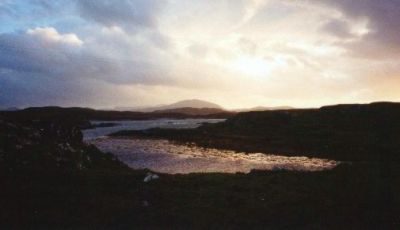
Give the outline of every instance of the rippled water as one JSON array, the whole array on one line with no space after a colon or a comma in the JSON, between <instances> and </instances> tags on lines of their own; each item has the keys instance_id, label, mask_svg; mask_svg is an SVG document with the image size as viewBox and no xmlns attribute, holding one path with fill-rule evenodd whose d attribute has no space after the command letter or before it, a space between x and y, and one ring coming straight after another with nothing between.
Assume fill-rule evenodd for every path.
<instances>
[{"instance_id":1,"label":"rippled water","mask_svg":"<svg viewBox=\"0 0 400 230\"><path fill-rule=\"evenodd\" d=\"M287 170L308 171L318 171L331 169L337 166L338 162L330 160L302 157L290 157L275 155L267 155L260 153L247 154L226 150L222 150L175 144L165 140L151 140L120 138L99 138L89 141L94 144L100 149L105 152L110 152L117 156L118 158L132 168L137 169L149 169L156 172L174 174L179 173L183 174L201 172L201 173L214 172L233 173L240 172L249 173L252 169L269 170L278 170L283 169Z\"/></svg>"},{"instance_id":2,"label":"rippled water","mask_svg":"<svg viewBox=\"0 0 400 230\"><path fill-rule=\"evenodd\" d=\"M138 120L116 121L92 121L91 124L108 123L113 123L118 124L117 126L107 127L98 127L94 129L83 130L84 140L91 140L96 138L105 136L112 133L123 130L143 130L151 128L175 128L179 129L192 128L200 127L199 126L204 123L216 123L221 122L226 120L224 119L157 119L153 120Z\"/></svg>"}]
</instances>

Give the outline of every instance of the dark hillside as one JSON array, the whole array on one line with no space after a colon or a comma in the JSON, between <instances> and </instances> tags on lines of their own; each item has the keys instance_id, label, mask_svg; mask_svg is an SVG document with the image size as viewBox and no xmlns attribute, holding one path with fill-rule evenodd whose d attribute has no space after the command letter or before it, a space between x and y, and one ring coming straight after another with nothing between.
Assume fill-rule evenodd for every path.
<instances>
[{"instance_id":1,"label":"dark hillside","mask_svg":"<svg viewBox=\"0 0 400 230\"><path fill-rule=\"evenodd\" d=\"M191 118L227 118L233 116L233 113L227 112L220 110L212 110L216 113L211 112L196 114L184 113L181 111L173 111L152 113L125 111L116 111L96 110L88 108L70 107L71 108L53 107L34 107L16 111L0 111L0 115L16 121L25 121L45 119L48 120L58 120L64 122L68 120L75 122L79 121L84 122L90 120L143 120L165 118L174 118L178 119Z\"/></svg>"}]
</instances>

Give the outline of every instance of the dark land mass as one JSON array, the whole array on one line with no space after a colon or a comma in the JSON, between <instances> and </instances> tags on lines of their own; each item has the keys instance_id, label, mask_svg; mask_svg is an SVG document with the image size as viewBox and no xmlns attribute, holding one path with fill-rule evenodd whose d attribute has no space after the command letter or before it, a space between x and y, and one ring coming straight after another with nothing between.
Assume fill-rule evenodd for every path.
<instances>
[{"instance_id":1,"label":"dark land mass","mask_svg":"<svg viewBox=\"0 0 400 230\"><path fill-rule=\"evenodd\" d=\"M87 129L91 129L105 127L111 127L120 126L120 124L119 123L107 122L96 123L86 122L87 123L82 123L80 127L82 130Z\"/></svg>"},{"instance_id":2,"label":"dark land mass","mask_svg":"<svg viewBox=\"0 0 400 230\"><path fill-rule=\"evenodd\" d=\"M83 143L80 128L81 123L74 119L35 115L34 120L26 114L5 113L0 116L0 229L7 229L400 229L400 168L398 162L389 160L371 161L372 151L360 162L344 163L332 170L320 172L254 171L248 174L218 174L160 175L159 179L146 183L142 181L147 171L130 169L109 154L100 152L96 147ZM276 126L275 130L290 135L289 130L295 124L297 129L307 131L304 135L314 137L318 140L316 132L325 133L329 127L335 127L334 134L338 130L380 137L381 133L390 140L398 138L398 104L374 104L373 105L328 107L317 110L299 110L293 113L285 111L240 114L219 125L207 125L195 132L220 132L231 136L236 132L248 138L273 132L270 128ZM390 158L395 155L377 152L378 159ZM174 139L184 140L181 134L172 133ZM168 135L158 130L154 135L161 136ZM310 126L321 130L308 130ZM298 122L303 120L305 129ZM230 141L237 140L228 135ZM323 134L319 137L325 141ZM384 118L382 121L374 118ZM335 125L327 124L333 121Z\"/></svg>"},{"instance_id":3,"label":"dark land mass","mask_svg":"<svg viewBox=\"0 0 400 230\"><path fill-rule=\"evenodd\" d=\"M3 108L5 107L1 108L0 106L0 111L14 111L21 110L17 107L9 107Z\"/></svg>"},{"instance_id":4,"label":"dark land mass","mask_svg":"<svg viewBox=\"0 0 400 230\"><path fill-rule=\"evenodd\" d=\"M283 110L288 110L295 109L294 107L288 106L276 106L272 107L264 106L258 106L256 107L240 109L237 109L233 111L239 112L243 112L260 111L266 111Z\"/></svg>"},{"instance_id":5,"label":"dark land mass","mask_svg":"<svg viewBox=\"0 0 400 230\"><path fill-rule=\"evenodd\" d=\"M142 131L121 131L113 134L113 136L131 136L151 138L162 138L185 143L194 143L200 146L251 152L275 153L286 155L302 155L346 161L400 161L400 103L373 103L366 105L345 105L329 106L318 109L305 109L270 111L240 113L221 123L205 125L196 129L186 130L164 129L154 129Z\"/></svg>"},{"instance_id":6,"label":"dark land mass","mask_svg":"<svg viewBox=\"0 0 400 230\"><path fill-rule=\"evenodd\" d=\"M17 111L0 111L0 116L2 115L18 121L40 120L47 119L45 120L60 121L68 120L85 125L89 125L86 123L90 120L102 120L106 121L121 120L144 120L166 118L184 119L187 118L227 118L235 115L235 113L229 112L222 110L216 110L216 113L198 114L193 113L191 114L168 112L165 113L161 112L143 112L103 110L98 110L87 108L74 107L68 108L50 106L52 107L33 107Z\"/></svg>"}]
</instances>

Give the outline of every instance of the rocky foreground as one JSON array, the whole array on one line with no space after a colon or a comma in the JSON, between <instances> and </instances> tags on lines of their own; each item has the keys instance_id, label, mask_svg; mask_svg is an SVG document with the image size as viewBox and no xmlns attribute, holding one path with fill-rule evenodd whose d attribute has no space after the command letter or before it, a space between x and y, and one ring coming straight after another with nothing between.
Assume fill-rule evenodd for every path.
<instances>
[{"instance_id":1,"label":"rocky foreground","mask_svg":"<svg viewBox=\"0 0 400 230\"><path fill-rule=\"evenodd\" d=\"M118 161L110 154L100 152L97 148L83 143L78 123L59 118L55 119L44 118L18 117L3 114L0 120L0 229L184 229L398 229L400 225L400 166L395 162L385 161L381 162L365 161L357 163L340 165L332 170L317 172L265 171L253 171L248 174L221 174L217 173L180 175L150 174L145 170L132 170Z\"/></svg>"}]
</instances>

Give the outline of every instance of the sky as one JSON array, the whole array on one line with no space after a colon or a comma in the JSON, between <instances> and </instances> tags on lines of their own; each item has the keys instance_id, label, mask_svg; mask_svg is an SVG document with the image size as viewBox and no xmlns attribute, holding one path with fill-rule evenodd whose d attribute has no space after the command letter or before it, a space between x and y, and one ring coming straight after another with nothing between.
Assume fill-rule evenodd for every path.
<instances>
[{"instance_id":1,"label":"sky","mask_svg":"<svg viewBox=\"0 0 400 230\"><path fill-rule=\"evenodd\" d=\"M21 107L54 105L102 108L146 106L172 103L180 100L196 98L213 102L228 108L242 108L258 106L273 106L316 107L329 104L350 103L366 103L376 101L400 101L400 0L187 0L0 0L0 107Z\"/></svg>"}]
</instances>

